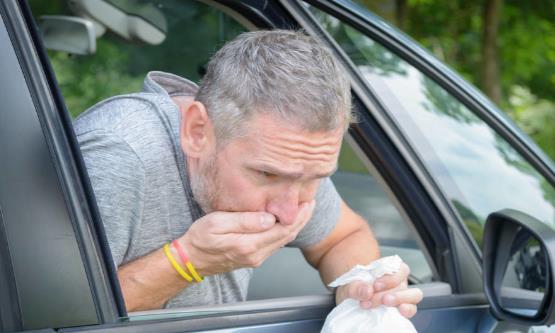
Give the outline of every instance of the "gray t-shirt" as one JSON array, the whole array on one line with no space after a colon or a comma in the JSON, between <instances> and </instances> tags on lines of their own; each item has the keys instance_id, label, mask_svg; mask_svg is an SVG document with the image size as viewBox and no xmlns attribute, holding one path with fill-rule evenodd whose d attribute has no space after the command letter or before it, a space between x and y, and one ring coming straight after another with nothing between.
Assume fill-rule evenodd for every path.
<instances>
[{"instance_id":1,"label":"gray t-shirt","mask_svg":"<svg viewBox=\"0 0 555 333\"><path fill-rule=\"evenodd\" d=\"M198 87L194 83L172 74L160 72L150 72L145 79L143 92L113 97L97 104L78 117L74 122L74 126L98 205L116 267L161 248L165 243L182 236L199 216L198 207L190 195L186 169L186 160L179 143L180 113L170 97L180 95L194 95ZM200 283L189 286L168 302L164 307L179 307L245 301L249 281L253 273L253 269L238 269L227 273L208 276ZM330 180L324 179L316 195L316 206L312 218L289 246L302 248L317 243L330 233L339 217L340 199Z\"/></svg>"}]
</instances>

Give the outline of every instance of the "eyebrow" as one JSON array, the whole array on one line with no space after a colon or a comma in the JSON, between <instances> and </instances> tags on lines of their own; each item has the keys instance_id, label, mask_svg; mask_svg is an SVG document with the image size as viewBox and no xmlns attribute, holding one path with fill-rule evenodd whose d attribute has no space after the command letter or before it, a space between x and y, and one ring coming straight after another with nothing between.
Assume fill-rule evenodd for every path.
<instances>
[{"instance_id":1,"label":"eyebrow","mask_svg":"<svg viewBox=\"0 0 555 333\"><path fill-rule=\"evenodd\" d=\"M296 179L302 178L303 173L299 172L291 172L277 168L273 166L265 164L258 164L253 166L254 168L273 174L280 176L289 178ZM313 178L323 178L328 177L334 174L338 169L337 163L332 170L328 172L316 174Z\"/></svg>"}]
</instances>

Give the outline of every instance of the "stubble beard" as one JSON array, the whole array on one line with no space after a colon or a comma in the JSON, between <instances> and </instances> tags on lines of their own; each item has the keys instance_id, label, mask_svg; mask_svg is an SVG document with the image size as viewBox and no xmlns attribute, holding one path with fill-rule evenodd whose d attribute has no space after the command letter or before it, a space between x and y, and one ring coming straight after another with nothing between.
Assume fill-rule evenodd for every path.
<instances>
[{"instance_id":1,"label":"stubble beard","mask_svg":"<svg viewBox=\"0 0 555 333\"><path fill-rule=\"evenodd\" d=\"M192 193L195 200L200 207L206 214L214 211L218 200L218 195L219 189L217 184L218 174L216 166L216 155L215 153L204 163L199 164L198 172L195 174L190 174L190 184Z\"/></svg>"}]
</instances>

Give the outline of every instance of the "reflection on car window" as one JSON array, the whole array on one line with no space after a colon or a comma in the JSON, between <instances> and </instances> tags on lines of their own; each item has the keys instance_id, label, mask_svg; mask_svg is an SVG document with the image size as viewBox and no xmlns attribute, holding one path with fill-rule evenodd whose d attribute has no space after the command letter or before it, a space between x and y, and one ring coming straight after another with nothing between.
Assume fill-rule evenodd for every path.
<instances>
[{"instance_id":1,"label":"reflection on car window","mask_svg":"<svg viewBox=\"0 0 555 333\"><path fill-rule=\"evenodd\" d=\"M356 212L368 222L379 243L382 256L399 254L411 269L411 276L419 283L432 281L432 272L429 265L416 240L415 232L410 229L376 177L371 174L348 143L344 142L340 153L338 171L332 176L332 180L343 200Z\"/></svg>"},{"instance_id":2,"label":"reflection on car window","mask_svg":"<svg viewBox=\"0 0 555 333\"><path fill-rule=\"evenodd\" d=\"M343 49L392 113L399 126L407 136L435 179L449 198L477 243L481 246L483 226L488 215L495 211L507 208L513 208L529 214L555 228L555 189L508 143L483 121L445 90L414 67L355 29L311 6L312 13Z\"/></svg>"},{"instance_id":3,"label":"reflection on car window","mask_svg":"<svg viewBox=\"0 0 555 333\"><path fill-rule=\"evenodd\" d=\"M96 39L96 54L82 56L53 51L47 51L68 110L74 117L101 100L116 95L140 91L145 76L148 71L155 70L170 72L197 82L203 76L209 57L227 41L247 29L219 10L198 2L173 0L155 1L118 1L114 0L109 2L132 17L139 17L153 24L155 28L166 35L162 42L156 46L130 38L122 37L121 32L117 33L119 26L115 24ZM41 15L75 15L75 9L72 10L66 1L41 1L31 0L30 4L37 20Z\"/></svg>"}]
</instances>

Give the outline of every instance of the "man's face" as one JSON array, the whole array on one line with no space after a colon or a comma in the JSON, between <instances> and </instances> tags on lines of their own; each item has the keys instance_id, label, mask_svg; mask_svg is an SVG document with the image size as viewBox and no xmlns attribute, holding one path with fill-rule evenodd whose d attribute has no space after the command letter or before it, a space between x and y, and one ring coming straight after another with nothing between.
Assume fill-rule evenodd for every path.
<instances>
[{"instance_id":1,"label":"man's face","mask_svg":"<svg viewBox=\"0 0 555 333\"><path fill-rule=\"evenodd\" d=\"M299 129L295 125L268 115L256 115L249 121L247 135L233 140L220 150L203 159L198 161L198 167L195 173L191 175L191 185L195 198L206 212L219 211L265 211L276 216L281 223L288 224L293 223L302 203L311 201L315 196L320 180L332 174L336 169L343 133L342 129L326 132L310 132Z\"/></svg>"}]
</instances>

